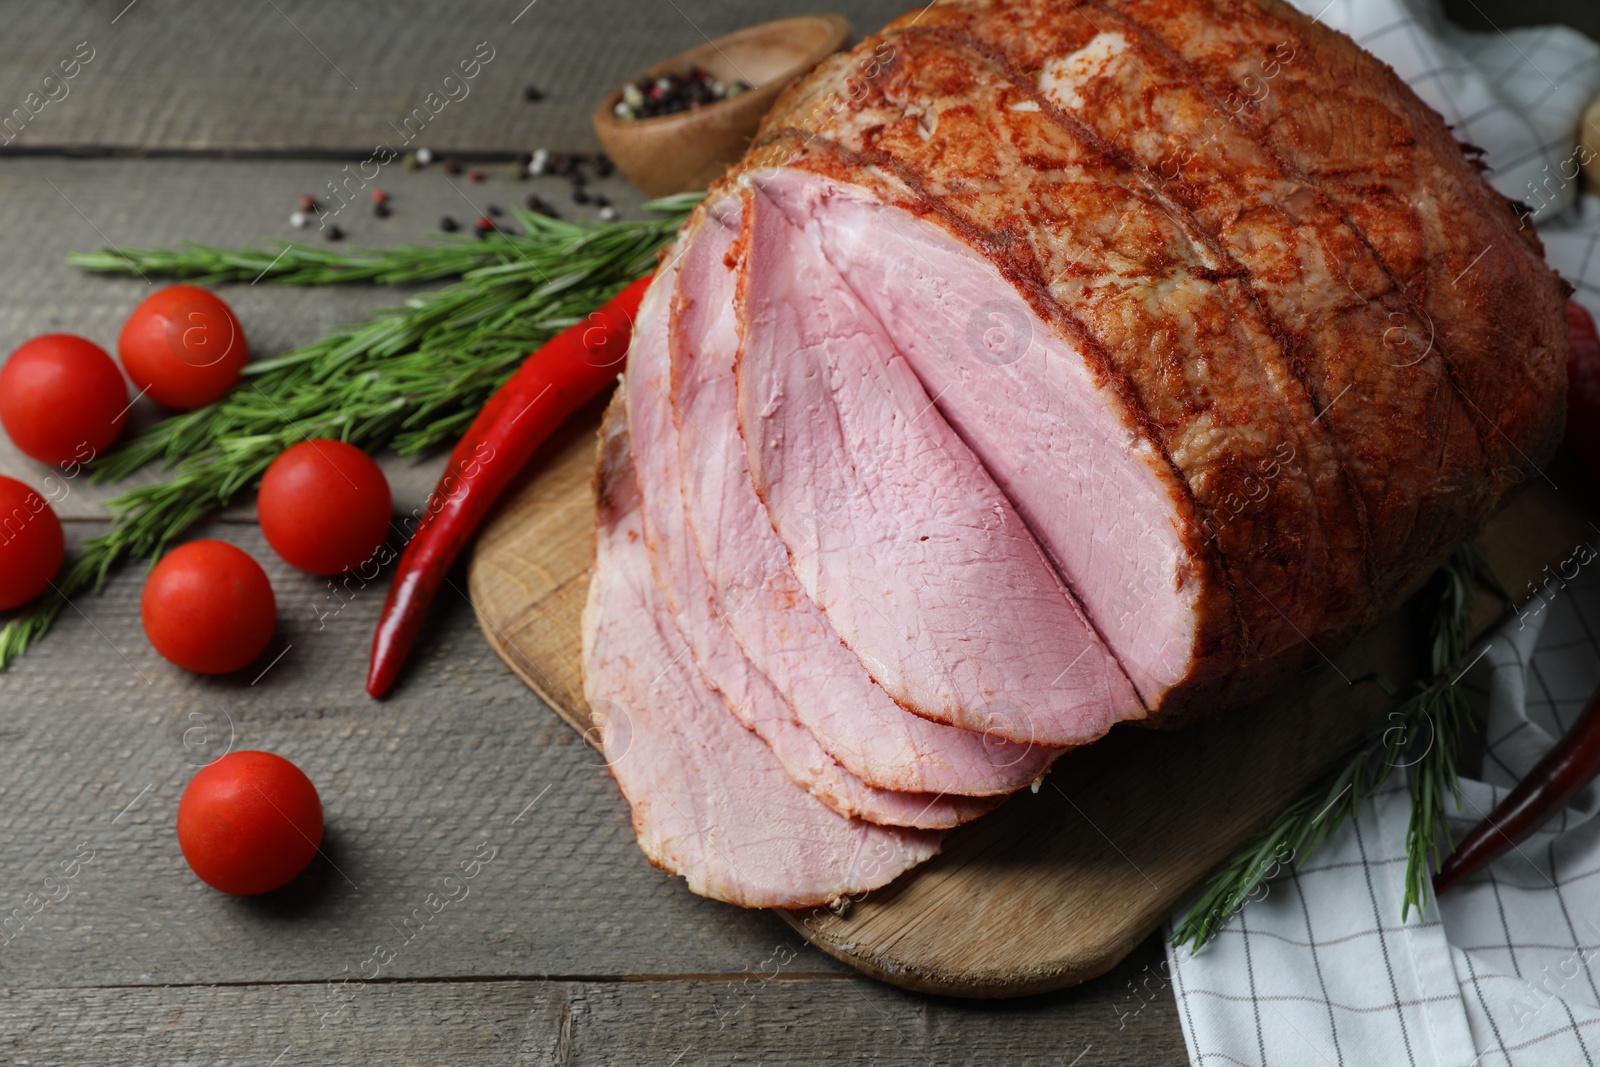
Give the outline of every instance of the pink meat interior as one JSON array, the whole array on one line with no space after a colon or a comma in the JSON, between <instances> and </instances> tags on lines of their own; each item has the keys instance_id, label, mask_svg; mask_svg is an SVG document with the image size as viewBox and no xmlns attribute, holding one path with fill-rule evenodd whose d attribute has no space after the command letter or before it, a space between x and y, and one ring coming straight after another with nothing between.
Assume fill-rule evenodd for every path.
<instances>
[{"instance_id":1,"label":"pink meat interior","mask_svg":"<svg viewBox=\"0 0 1600 1067\"><path fill-rule=\"evenodd\" d=\"M1181 577L1184 557L1168 481L1159 455L1135 433L1117 402L1073 343L1042 319L994 267L937 226L839 183L797 169L762 172L754 181L757 195L774 204L823 251L863 308L870 312L914 371L944 418L980 460L1048 553L1148 706L1185 675L1195 655L1195 604Z\"/></svg>"}]
</instances>

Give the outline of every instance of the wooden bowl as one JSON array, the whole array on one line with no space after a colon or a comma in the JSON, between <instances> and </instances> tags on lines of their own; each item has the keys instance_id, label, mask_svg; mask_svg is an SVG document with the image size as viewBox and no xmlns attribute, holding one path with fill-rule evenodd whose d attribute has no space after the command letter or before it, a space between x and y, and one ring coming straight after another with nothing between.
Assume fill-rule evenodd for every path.
<instances>
[{"instance_id":1,"label":"wooden bowl","mask_svg":"<svg viewBox=\"0 0 1600 1067\"><path fill-rule=\"evenodd\" d=\"M851 30L847 19L835 14L815 14L768 22L736 31L678 54L645 70L639 77L658 77L700 66L720 81L745 80L752 88L736 96L692 110L650 118L623 120L613 113L623 94L620 86L601 100L592 117L593 126L602 146L624 176L650 197L703 189L743 155L761 120L783 87L840 48Z\"/></svg>"}]
</instances>

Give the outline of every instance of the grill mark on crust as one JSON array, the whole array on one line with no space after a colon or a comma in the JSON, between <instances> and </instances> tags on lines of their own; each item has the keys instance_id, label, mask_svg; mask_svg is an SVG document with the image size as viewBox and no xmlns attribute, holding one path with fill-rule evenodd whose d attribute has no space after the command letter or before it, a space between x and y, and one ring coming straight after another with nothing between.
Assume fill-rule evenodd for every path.
<instances>
[{"instance_id":1,"label":"grill mark on crust","mask_svg":"<svg viewBox=\"0 0 1600 1067\"><path fill-rule=\"evenodd\" d=\"M1321 180L1297 167L1276 149L1276 140L1265 131L1245 122L1224 107L1197 68L1173 49L1166 39L1142 22L1097 0L1072 0L1072 7L1093 6L1132 30L1152 48L1173 64L1188 84L1245 136L1262 150L1284 175L1304 183L1322 206L1329 210L1366 249L1413 314L1433 326L1433 318L1405 281L1400 278L1360 225L1345 210L1343 203L1332 195ZM1498 434L1500 430L1467 394L1457 375L1449 347L1435 329L1430 331L1445 377L1461 408L1467 409L1468 419L1478 443L1483 470L1493 472L1495 451L1484 427ZM1262 7L1262 14L1277 18L1309 48L1314 47L1275 12ZM1396 118L1409 124L1405 116L1391 112Z\"/></svg>"},{"instance_id":2,"label":"grill mark on crust","mask_svg":"<svg viewBox=\"0 0 1600 1067\"><path fill-rule=\"evenodd\" d=\"M1239 648L1225 650L1232 661L1219 677L1220 684L1228 684L1237 671L1249 646L1249 632L1240 603L1240 596L1228 561L1213 536L1206 532L1205 514L1186 475L1163 443L1161 429L1144 405L1127 373L1117 368L1103 342L1089 328L1051 295L1046 282L986 231L942 199L929 193L914 173L887 153L870 149L859 152L823 136L789 126L772 130L762 142L773 145L785 137L795 137L811 148L819 148L855 168L873 166L889 172L906 187L914 202L911 206L918 214L935 214L972 246L980 249L1046 321L1065 327L1077 344L1093 360L1093 368L1102 382L1109 384L1150 445L1157 450L1183 496L1188 513L1182 536L1193 552L1209 562L1227 590L1230 614L1239 637ZM1217 650L1197 644L1193 658L1197 663L1215 655ZM1062 581L1082 600L1063 574ZM1090 620L1099 636L1099 625Z\"/></svg>"},{"instance_id":3,"label":"grill mark on crust","mask_svg":"<svg viewBox=\"0 0 1600 1067\"><path fill-rule=\"evenodd\" d=\"M1174 199L1147 165L1039 91L1033 79L1026 76L1009 57L970 35L942 26L907 27L895 36L929 36L946 40L985 58L1018 89L1027 94L1055 124L1118 169L1137 179L1149 199L1165 211L1189 240L1202 247L1223 264L1224 269L1214 281L1227 278L1237 281L1268 335L1277 343L1277 354L1316 417L1311 421L1312 433L1324 439L1337 466L1338 475L1352 504L1361 543L1361 569L1370 596L1377 587L1369 521L1359 484L1348 466L1344 445L1320 419L1326 408L1326 397L1319 398L1304 367L1299 365L1288 343L1290 333L1279 316L1268 307L1251 270L1233 256L1218 236L1201 223L1189 207ZM1314 508L1311 516L1330 545L1334 543L1322 518L1321 508ZM1218 289L1225 302L1238 312L1236 299L1219 284Z\"/></svg>"}]
</instances>

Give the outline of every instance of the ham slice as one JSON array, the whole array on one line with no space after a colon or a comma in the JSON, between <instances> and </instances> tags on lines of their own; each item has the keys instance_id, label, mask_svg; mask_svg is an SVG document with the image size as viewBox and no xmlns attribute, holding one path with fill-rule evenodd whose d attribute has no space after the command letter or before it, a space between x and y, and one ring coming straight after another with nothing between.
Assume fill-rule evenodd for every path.
<instances>
[{"instance_id":1,"label":"ham slice","mask_svg":"<svg viewBox=\"0 0 1600 1067\"><path fill-rule=\"evenodd\" d=\"M927 721L901 708L863 669L801 587L752 484L737 421L733 368L738 340L733 272L726 262L740 223L740 201L733 197L707 210L706 221L688 235L681 266L671 342L672 400L679 425L683 495L689 528L731 635L827 751L854 774L883 788L983 796L1008 793L1038 778L1059 752L1043 745L1028 746Z\"/></svg>"},{"instance_id":2,"label":"ham slice","mask_svg":"<svg viewBox=\"0 0 1600 1067\"><path fill-rule=\"evenodd\" d=\"M630 806L639 843L653 864L684 877L695 893L747 907L800 907L826 904L842 896L881 886L938 851L939 832L885 827L840 816L790 780L771 748L731 716L722 700L698 678L652 578L643 538L624 413L615 402L606 415L596 481L599 520L595 572L582 618L584 691L599 729L601 751Z\"/></svg>"},{"instance_id":3,"label":"ham slice","mask_svg":"<svg viewBox=\"0 0 1600 1067\"><path fill-rule=\"evenodd\" d=\"M767 743L790 777L837 812L884 824L945 829L990 811L998 800L895 791L867 785L828 754L763 674L753 668L732 636L689 538L680 486L678 436L668 400L669 380L668 328L678 261L670 261L647 293L636 321L625 395L643 529L656 585L707 686L718 692L733 714ZM698 269L700 263L691 257L689 269Z\"/></svg>"},{"instance_id":4,"label":"ham slice","mask_svg":"<svg viewBox=\"0 0 1600 1067\"><path fill-rule=\"evenodd\" d=\"M1116 722L1144 714L1137 695L1012 507L973 453L951 430L888 335L811 240L768 199L757 181L747 206L748 246L740 305L744 336L736 368L739 419L753 482L790 554L800 584L878 683L904 707L932 719L1022 742L1062 745L1091 742Z\"/></svg>"}]
</instances>

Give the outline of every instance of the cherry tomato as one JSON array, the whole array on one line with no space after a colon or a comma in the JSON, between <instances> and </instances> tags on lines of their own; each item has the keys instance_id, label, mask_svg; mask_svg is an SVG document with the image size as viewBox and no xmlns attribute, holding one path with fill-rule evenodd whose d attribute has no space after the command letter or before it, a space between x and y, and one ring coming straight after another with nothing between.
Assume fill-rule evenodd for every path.
<instances>
[{"instance_id":1,"label":"cherry tomato","mask_svg":"<svg viewBox=\"0 0 1600 1067\"><path fill-rule=\"evenodd\" d=\"M248 358L248 344L237 318L225 302L207 290L187 285L176 285L159 290L140 304L129 317L119 336L118 349L122 364L133 384L163 405L189 411L220 399L238 381Z\"/></svg>"},{"instance_id":2,"label":"cherry tomato","mask_svg":"<svg viewBox=\"0 0 1600 1067\"><path fill-rule=\"evenodd\" d=\"M0 371L0 422L20 451L41 462L55 464L86 463L115 440L125 424L128 398L123 376L105 351L84 338L66 334L50 334L32 339L15 350Z\"/></svg>"},{"instance_id":3,"label":"cherry tomato","mask_svg":"<svg viewBox=\"0 0 1600 1067\"><path fill-rule=\"evenodd\" d=\"M13 609L35 598L47 588L60 570L64 557L64 537L60 521L44 497L24 483L8 477L0 476L0 611Z\"/></svg>"},{"instance_id":4,"label":"cherry tomato","mask_svg":"<svg viewBox=\"0 0 1600 1067\"><path fill-rule=\"evenodd\" d=\"M276 889L295 877L309 864L323 837L323 813L318 793L309 778L291 762L274 754L258 751L239 751L223 756L199 770L184 790L177 812L177 835L184 857L201 880L223 892L238 895L255 895Z\"/></svg>"},{"instance_id":5,"label":"cherry tomato","mask_svg":"<svg viewBox=\"0 0 1600 1067\"><path fill-rule=\"evenodd\" d=\"M1581 305L1570 299L1567 304L1569 353L1568 358L1568 401L1566 441L1594 481L1600 482L1600 334L1590 313Z\"/></svg>"},{"instance_id":6,"label":"cherry tomato","mask_svg":"<svg viewBox=\"0 0 1600 1067\"><path fill-rule=\"evenodd\" d=\"M248 554L229 543L213 540L199 540L179 546L164 556L148 576L141 598L141 616L148 639L162 656L184 669L210 674L229 673L253 661L266 647L275 629L275 600L269 580L259 564Z\"/></svg>"},{"instance_id":7,"label":"cherry tomato","mask_svg":"<svg viewBox=\"0 0 1600 1067\"><path fill-rule=\"evenodd\" d=\"M345 442L323 439L301 442L282 452L266 471L258 496L258 520L269 544L288 564L315 574L334 577L370 559L387 537L392 507L390 488L381 469L367 453Z\"/></svg>"}]
</instances>

